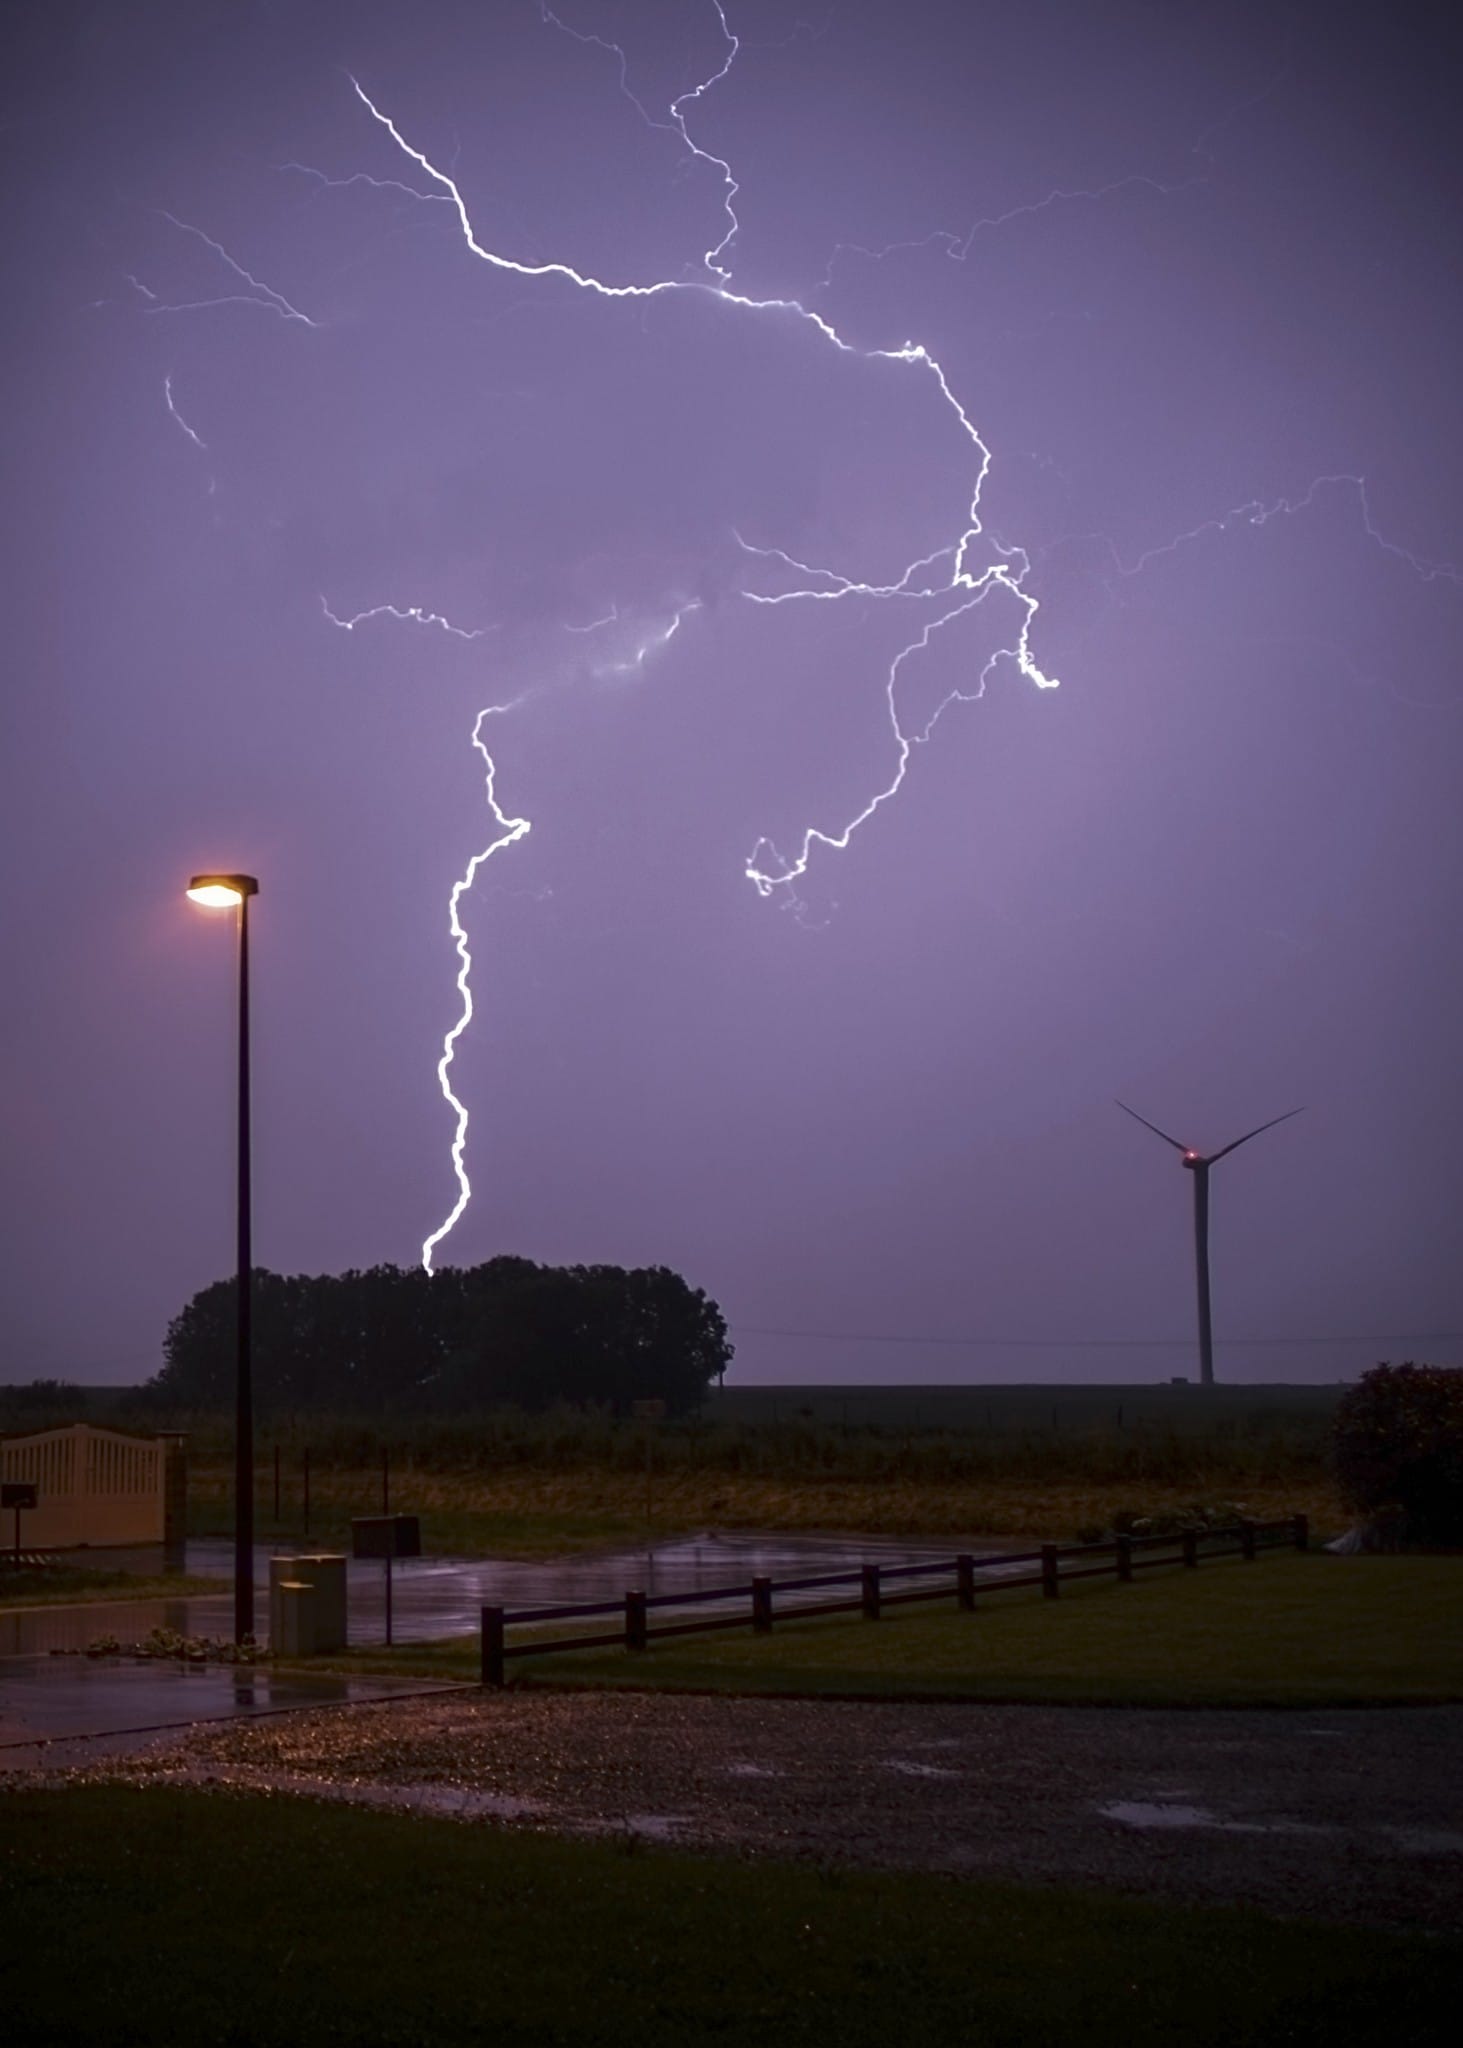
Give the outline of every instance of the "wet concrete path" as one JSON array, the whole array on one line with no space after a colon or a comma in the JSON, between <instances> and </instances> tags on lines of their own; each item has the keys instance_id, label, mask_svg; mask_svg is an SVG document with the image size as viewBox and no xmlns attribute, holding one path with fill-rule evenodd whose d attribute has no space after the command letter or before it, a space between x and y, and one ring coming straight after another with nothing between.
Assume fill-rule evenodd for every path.
<instances>
[{"instance_id":1,"label":"wet concrete path","mask_svg":"<svg viewBox=\"0 0 1463 2048\"><path fill-rule=\"evenodd\" d=\"M95 1757L136 1752L157 1739L206 1722L385 1699L404 1692L420 1693L423 1681L280 1674L245 1666L144 1662L139 1660L34 1657L8 1660L0 1680L0 1784L6 1773L59 1762L71 1764Z\"/></svg>"},{"instance_id":2,"label":"wet concrete path","mask_svg":"<svg viewBox=\"0 0 1463 2048\"><path fill-rule=\"evenodd\" d=\"M952 1556L957 1545L813 1535L801 1536L711 1532L668 1540L655 1546L544 1560L426 1558L406 1561L393 1567L393 1635L402 1644L476 1632L482 1604L529 1605L619 1599L628 1588L657 1594L695 1591L749 1580L754 1574L781 1577L855 1569L864 1561L889 1564ZM105 1634L136 1641L157 1628L226 1638L232 1635L232 1547L227 1541L190 1541L187 1550L187 1572L221 1579L221 1592L175 1599L0 1611L0 1660L64 1649L81 1649ZM384 1566L352 1560L348 1566L349 1639L353 1646L380 1643L384 1636ZM254 1553L259 1636L267 1634L269 1560L279 1547L260 1545ZM985 1539L982 1553L1032 1549L1030 1540ZM160 1562L136 1553L131 1568L161 1568Z\"/></svg>"}]
</instances>

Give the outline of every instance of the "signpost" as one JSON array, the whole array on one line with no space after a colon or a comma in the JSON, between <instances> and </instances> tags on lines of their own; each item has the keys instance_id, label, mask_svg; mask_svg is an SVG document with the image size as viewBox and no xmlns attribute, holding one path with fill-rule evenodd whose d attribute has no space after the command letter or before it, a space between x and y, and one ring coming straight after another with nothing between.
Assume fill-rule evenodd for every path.
<instances>
[{"instance_id":1,"label":"signpost","mask_svg":"<svg viewBox=\"0 0 1463 2048\"><path fill-rule=\"evenodd\" d=\"M645 1432L645 1508L648 1545L653 1545L654 1520L653 1511L653 1432L647 1428ZM667 1413L667 1402L660 1398L634 1400L631 1405L632 1418L646 1424L664 1420Z\"/></svg>"},{"instance_id":2,"label":"signpost","mask_svg":"<svg viewBox=\"0 0 1463 2048\"><path fill-rule=\"evenodd\" d=\"M20 1520L22 1510L35 1510L38 1500L38 1488L34 1482L0 1482L0 1508L8 1508L14 1511L14 1565L19 1569L21 1549Z\"/></svg>"},{"instance_id":3,"label":"signpost","mask_svg":"<svg viewBox=\"0 0 1463 2048\"><path fill-rule=\"evenodd\" d=\"M421 1556L419 1517L399 1514L352 1518L353 1555L358 1559L379 1558L385 1562L385 1640L387 1647L392 1645L392 1568L394 1559Z\"/></svg>"}]
</instances>

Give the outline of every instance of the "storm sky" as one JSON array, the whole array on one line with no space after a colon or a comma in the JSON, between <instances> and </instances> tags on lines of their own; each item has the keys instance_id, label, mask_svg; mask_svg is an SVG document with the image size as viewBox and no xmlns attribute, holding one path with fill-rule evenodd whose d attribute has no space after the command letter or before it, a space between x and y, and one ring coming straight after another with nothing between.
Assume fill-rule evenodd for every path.
<instances>
[{"instance_id":1,"label":"storm sky","mask_svg":"<svg viewBox=\"0 0 1463 2048\"><path fill-rule=\"evenodd\" d=\"M136 1380L156 1369L168 1317L232 1265L233 921L184 902L195 869L254 872L255 1256L282 1272L415 1262L460 1199L438 1059L463 1011L450 905L461 919L473 1007L447 1077L465 1111L471 1200L432 1256L671 1264L723 1304L743 1380L1147 1379L1194 1372L1190 1181L1113 1098L1206 1150L1304 1103L1213 1175L1214 1290L1220 1378L1340 1379L1385 1356L1458 1361L1463 728L1456 55L1420 7L1294 8L964 0L412 0L32 0L4 80L6 476L2 1379Z\"/></svg>"}]
</instances>

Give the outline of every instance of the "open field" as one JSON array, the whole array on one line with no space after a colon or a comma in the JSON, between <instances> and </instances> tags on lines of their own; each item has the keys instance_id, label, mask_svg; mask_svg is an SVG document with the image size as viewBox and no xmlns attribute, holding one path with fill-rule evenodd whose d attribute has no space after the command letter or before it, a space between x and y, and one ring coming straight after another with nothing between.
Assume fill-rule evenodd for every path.
<instances>
[{"instance_id":1,"label":"open field","mask_svg":"<svg viewBox=\"0 0 1463 2048\"><path fill-rule=\"evenodd\" d=\"M1327 1425L1345 1388L1340 1384L1227 1384L1204 1388L1197 1384L1087 1384L901 1385L730 1386L708 1390L702 1413L708 1421L750 1424L806 1419L841 1427L877 1426L890 1429L990 1431L997 1434L1150 1429L1188 1433L1224 1428L1255 1431Z\"/></svg>"},{"instance_id":2,"label":"open field","mask_svg":"<svg viewBox=\"0 0 1463 2048\"><path fill-rule=\"evenodd\" d=\"M1249 1564L1233 1558L1204 1564L1198 1572L1153 1571L1127 1586L1101 1578L1064 1585L1059 1601L1045 1602L1035 1588L980 1594L974 1616L943 1604L889 1609L876 1624L848 1617L777 1623L770 1638L745 1630L653 1645L642 1655L616 1650L513 1659L507 1668L513 1686L601 1686L738 1693L1141 1706L1293 1707L1441 1703L1463 1700L1463 1558L1419 1556L1338 1558L1281 1551ZM476 1680L480 1657L476 1638L354 1653L330 1663L342 1669Z\"/></svg>"},{"instance_id":3,"label":"open field","mask_svg":"<svg viewBox=\"0 0 1463 2048\"><path fill-rule=\"evenodd\" d=\"M710 1396L704 1416L649 1426L562 1410L534 1416L502 1412L477 1417L366 1419L321 1415L260 1427L257 1508L261 1529L303 1535L304 1454L310 1454L311 1537L342 1540L351 1515L380 1511L382 1452L390 1453L392 1506L424 1516L424 1538L440 1552L523 1554L610 1544L707 1526L845 1530L888 1535L1070 1535L1123 1509L1144 1512L1203 1499L1241 1502L1258 1515L1305 1511L1319 1530L1346 1525L1325 1461L1332 1390L1224 1389L1192 1406L1182 1399L1198 1389L1016 1389L857 1390L863 1403L908 1410L903 1420L840 1419L856 1391L823 1390L811 1415L812 1390L780 1389L759 1416L760 1391ZM226 1419L173 1417L192 1431L192 1524L198 1533L223 1533L232 1485ZM943 1401L939 1420L922 1420L931 1391ZM277 1518L273 1475L276 1447L281 1475Z\"/></svg>"},{"instance_id":4,"label":"open field","mask_svg":"<svg viewBox=\"0 0 1463 2048\"><path fill-rule=\"evenodd\" d=\"M850 1532L891 1536L1028 1536L1063 1540L1125 1508L1148 1513L1205 1498L1235 1498L1258 1519L1304 1511L1323 1534L1347 1525L1334 1489L1323 1480L1238 1483L1221 1470L1196 1483L1029 1481L1014 1476L967 1484L917 1479L862 1480L816 1475L780 1478L686 1470L655 1475L648 1495L643 1473L589 1469L557 1472L518 1468L492 1473L440 1473L393 1466L391 1508L421 1515L424 1548L441 1555L547 1556L715 1527ZM310 1540L348 1543L350 1517L381 1512L380 1468L312 1470ZM232 1526L232 1471L220 1461L196 1464L190 1475L190 1529L193 1534L226 1535ZM256 1490L256 1526L260 1540L296 1541L304 1536L298 1488L285 1496L276 1522L270 1483Z\"/></svg>"},{"instance_id":5,"label":"open field","mask_svg":"<svg viewBox=\"0 0 1463 2048\"><path fill-rule=\"evenodd\" d=\"M1347 1524L1327 1467L1328 1428L1339 1388L1152 1386L712 1389L699 1416L649 1425L563 1408L540 1413L259 1416L256 1438L256 1525L263 1540L344 1542L351 1516L381 1511L383 1452L390 1457L392 1507L422 1515L424 1542L436 1553L534 1555L613 1545L707 1527L845 1531L884 1535L1069 1537L1124 1510L1141 1513L1202 1500L1237 1502L1259 1516L1304 1511L1320 1533ZM232 1525L231 1419L226 1415L163 1413L135 1402L109 1409L117 1426L182 1428L190 1439L190 1532L222 1536ZM0 1424L18 1427L0 1389ZM308 1453L310 1493L308 1529L304 1496Z\"/></svg>"},{"instance_id":6,"label":"open field","mask_svg":"<svg viewBox=\"0 0 1463 2048\"><path fill-rule=\"evenodd\" d=\"M1250 1909L1153 1904L1064 1890L714 1859L620 1844L572 1842L276 1798L100 1787L0 1794L0 1868L14 1959L4 1973L5 2014L13 2037L41 2048L104 2040L120 2048L206 2041L264 2048L307 2040L420 2048L479 2039L521 2044L789 2044L929 2048L977 2040L996 2048L1079 2037L1088 2048L1224 2048L1246 2040L1305 2048L1450 2041L1463 1974L1463 1942L1273 1919Z\"/></svg>"}]
</instances>

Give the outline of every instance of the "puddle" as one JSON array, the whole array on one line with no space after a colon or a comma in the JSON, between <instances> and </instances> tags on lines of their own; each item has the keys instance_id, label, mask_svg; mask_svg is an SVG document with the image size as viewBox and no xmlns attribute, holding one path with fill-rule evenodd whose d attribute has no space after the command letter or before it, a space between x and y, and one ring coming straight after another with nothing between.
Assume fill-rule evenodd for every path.
<instances>
[{"instance_id":1,"label":"puddle","mask_svg":"<svg viewBox=\"0 0 1463 2048\"><path fill-rule=\"evenodd\" d=\"M775 1767L752 1761L736 1761L725 1766L725 1775L747 1779L775 1779L783 1774Z\"/></svg>"},{"instance_id":2,"label":"puddle","mask_svg":"<svg viewBox=\"0 0 1463 2048\"><path fill-rule=\"evenodd\" d=\"M1102 1816L1135 1829L1200 1829L1237 1834L1264 1835L1319 1835L1336 1833L1335 1828L1283 1819L1255 1822L1227 1820L1204 1807L1156 1800L1109 1803L1098 1809Z\"/></svg>"},{"instance_id":3,"label":"puddle","mask_svg":"<svg viewBox=\"0 0 1463 2048\"><path fill-rule=\"evenodd\" d=\"M914 1760L902 1759L885 1759L885 1768L903 1775L921 1778L950 1780L958 1777L959 1773L947 1767Z\"/></svg>"}]
</instances>

